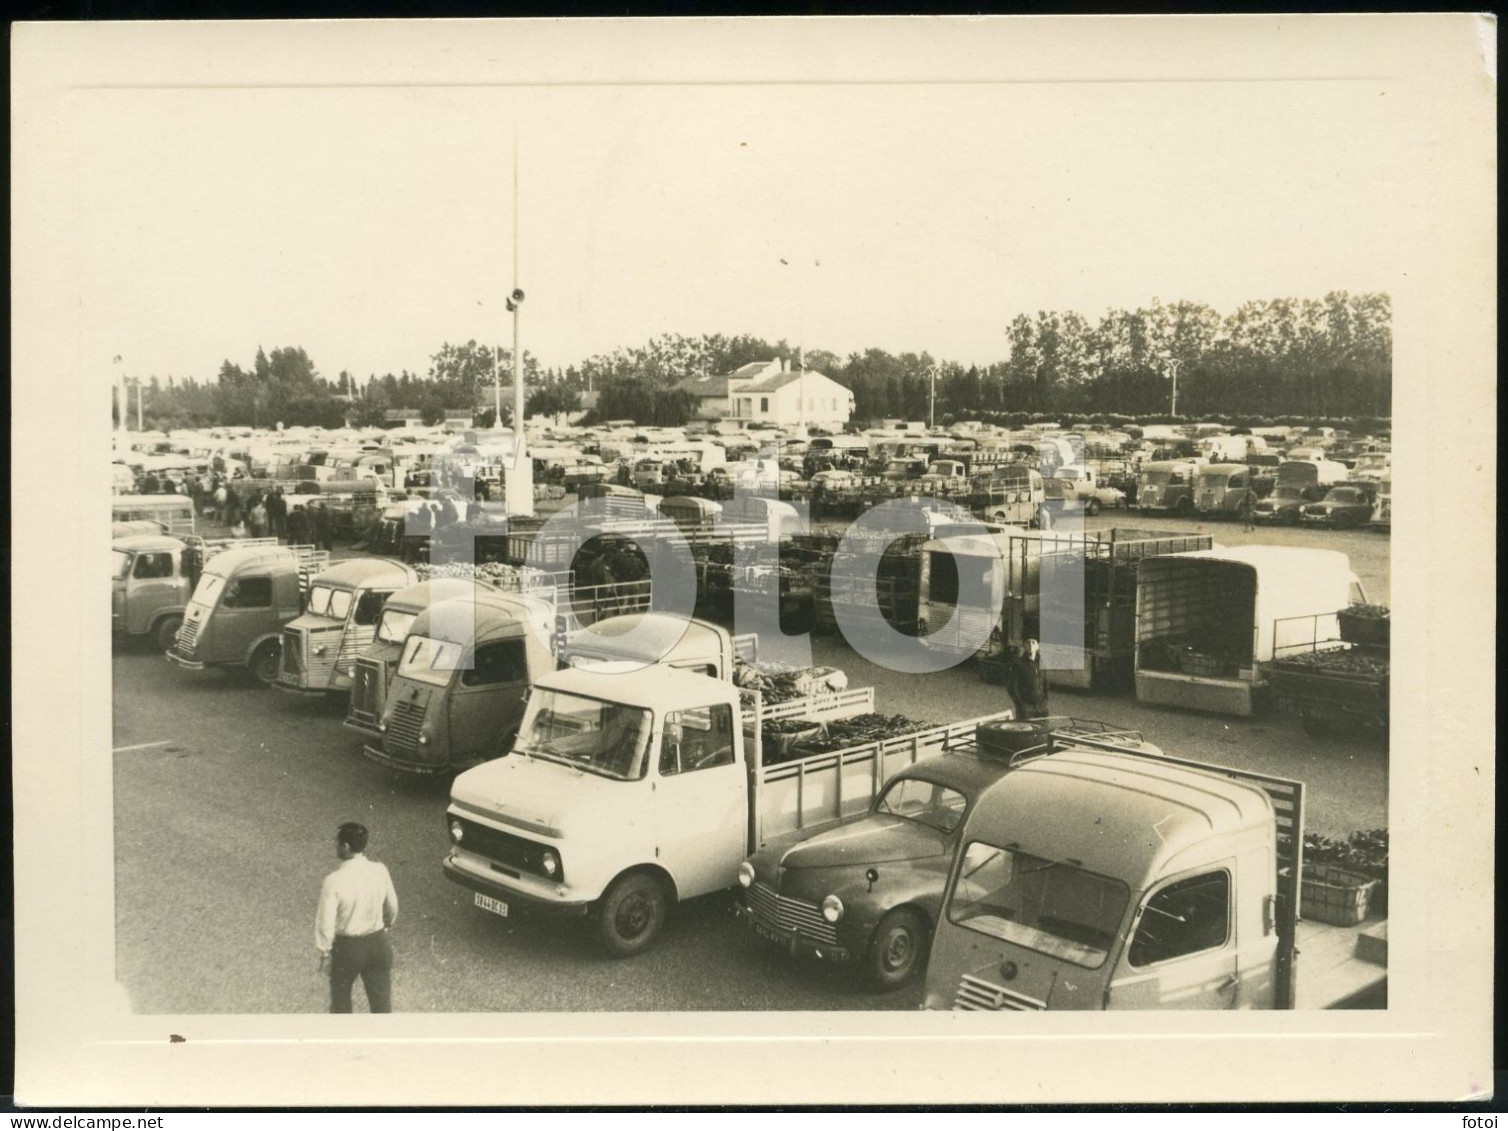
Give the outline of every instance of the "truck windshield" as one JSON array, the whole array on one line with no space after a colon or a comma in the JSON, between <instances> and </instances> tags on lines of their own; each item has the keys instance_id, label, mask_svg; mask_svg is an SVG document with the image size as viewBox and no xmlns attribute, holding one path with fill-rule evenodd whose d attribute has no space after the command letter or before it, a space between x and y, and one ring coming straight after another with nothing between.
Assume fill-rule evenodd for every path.
<instances>
[{"instance_id":1,"label":"truck windshield","mask_svg":"<svg viewBox=\"0 0 1508 1131\"><path fill-rule=\"evenodd\" d=\"M407 636L410 628L417 617L417 613L403 611L396 609L386 609L382 616L376 636L377 640L392 643L402 643Z\"/></svg>"},{"instance_id":2,"label":"truck windshield","mask_svg":"<svg viewBox=\"0 0 1508 1131\"><path fill-rule=\"evenodd\" d=\"M126 577L134 557L129 552L118 550L113 550L113 564L112 579L122 579Z\"/></svg>"},{"instance_id":3,"label":"truck windshield","mask_svg":"<svg viewBox=\"0 0 1508 1131\"><path fill-rule=\"evenodd\" d=\"M224 584L224 578L218 574L206 573L201 576L191 598L191 602L209 607L213 607Z\"/></svg>"},{"instance_id":4,"label":"truck windshield","mask_svg":"<svg viewBox=\"0 0 1508 1131\"><path fill-rule=\"evenodd\" d=\"M311 590L305 612L316 615L325 616L338 620L344 620L349 612L353 595L350 590L340 589L327 585L314 585Z\"/></svg>"},{"instance_id":5,"label":"truck windshield","mask_svg":"<svg viewBox=\"0 0 1508 1131\"><path fill-rule=\"evenodd\" d=\"M1129 895L1125 884L1087 872L1071 863L1048 859L974 840L967 846L948 906L949 921L986 935L1091 969L1101 966L1114 944Z\"/></svg>"},{"instance_id":6,"label":"truck windshield","mask_svg":"<svg viewBox=\"0 0 1508 1131\"><path fill-rule=\"evenodd\" d=\"M1149 470L1142 473L1144 482L1150 485L1167 485L1174 482L1174 473L1162 470Z\"/></svg>"},{"instance_id":7,"label":"truck windshield","mask_svg":"<svg viewBox=\"0 0 1508 1131\"><path fill-rule=\"evenodd\" d=\"M454 642L419 636L413 636L408 639L397 675L437 686L443 686L449 683L452 673L456 670L462 651L461 646Z\"/></svg>"},{"instance_id":8,"label":"truck windshield","mask_svg":"<svg viewBox=\"0 0 1508 1131\"><path fill-rule=\"evenodd\" d=\"M514 750L528 755L573 766L597 775L622 780L638 780L644 776L646 765L645 755L651 730L649 710L546 689L535 689Z\"/></svg>"}]
</instances>

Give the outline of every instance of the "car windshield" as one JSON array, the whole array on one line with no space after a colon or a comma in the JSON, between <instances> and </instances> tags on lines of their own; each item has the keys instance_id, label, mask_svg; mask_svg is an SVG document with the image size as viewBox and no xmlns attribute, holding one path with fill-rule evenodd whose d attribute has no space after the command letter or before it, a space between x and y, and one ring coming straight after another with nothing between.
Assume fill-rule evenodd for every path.
<instances>
[{"instance_id":1,"label":"car windshield","mask_svg":"<svg viewBox=\"0 0 1508 1131\"><path fill-rule=\"evenodd\" d=\"M961 821L966 807L966 798L959 792L943 785L918 778L904 778L892 782L877 803L875 811L909 819L941 831L951 833Z\"/></svg>"},{"instance_id":2,"label":"car windshield","mask_svg":"<svg viewBox=\"0 0 1508 1131\"><path fill-rule=\"evenodd\" d=\"M410 628L417 617L416 613L389 608L384 611L376 635L377 640L392 643L402 643L407 636Z\"/></svg>"},{"instance_id":3,"label":"car windshield","mask_svg":"<svg viewBox=\"0 0 1508 1131\"><path fill-rule=\"evenodd\" d=\"M118 550L113 550L113 566L112 579L121 579L127 576L134 556L129 552Z\"/></svg>"},{"instance_id":4,"label":"car windshield","mask_svg":"<svg viewBox=\"0 0 1508 1131\"><path fill-rule=\"evenodd\" d=\"M201 576L191 598L191 602L207 606L213 606L224 584L224 578L220 575L212 573L206 573Z\"/></svg>"},{"instance_id":5,"label":"car windshield","mask_svg":"<svg viewBox=\"0 0 1508 1131\"><path fill-rule=\"evenodd\" d=\"M1130 893L1123 883L1087 872L1072 863L1047 859L1017 850L977 841L967 845L947 911L950 921L980 933L1088 968L1099 968L1112 949Z\"/></svg>"},{"instance_id":6,"label":"car windshield","mask_svg":"<svg viewBox=\"0 0 1508 1131\"><path fill-rule=\"evenodd\" d=\"M409 636L396 675L436 686L443 686L449 683L453 672L458 668L463 648L455 642L420 636Z\"/></svg>"},{"instance_id":7,"label":"car windshield","mask_svg":"<svg viewBox=\"0 0 1508 1131\"><path fill-rule=\"evenodd\" d=\"M623 780L638 780L644 776L651 727L649 710L546 689L534 690L515 747L516 752L572 766L600 776Z\"/></svg>"},{"instance_id":8,"label":"car windshield","mask_svg":"<svg viewBox=\"0 0 1508 1131\"><path fill-rule=\"evenodd\" d=\"M316 615L325 616L331 615L330 610L331 597L334 592L333 588L327 585L316 585L311 588L306 606L306 612Z\"/></svg>"}]
</instances>

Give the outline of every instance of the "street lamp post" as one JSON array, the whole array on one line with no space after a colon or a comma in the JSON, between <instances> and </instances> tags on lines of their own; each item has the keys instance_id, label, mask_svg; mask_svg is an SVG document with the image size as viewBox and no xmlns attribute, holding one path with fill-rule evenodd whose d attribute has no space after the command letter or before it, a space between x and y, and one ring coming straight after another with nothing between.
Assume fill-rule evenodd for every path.
<instances>
[{"instance_id":1,"label":"street lamp post","mask_svg":"<svg viewBox=\"0 0 1508 1131\"><path fill-rule=\"evenodd\" d=\"M1171 358L1167 363L1171 372L1171 417L1177 418L1177 390L1178 372L1183 360L1176 358Z\"/></svg>"},{"instance_id":2,"label":"street lamp post","mask_svg":"<svg viewBox=\"0 0 1508 1131\"><path fill-rule=\"evenodd\" d=\"M929 390L929 431L935 430L935 388L939 367L936 362L928 367L928 371L930 379Z\"/></svg>"}]
</instances>

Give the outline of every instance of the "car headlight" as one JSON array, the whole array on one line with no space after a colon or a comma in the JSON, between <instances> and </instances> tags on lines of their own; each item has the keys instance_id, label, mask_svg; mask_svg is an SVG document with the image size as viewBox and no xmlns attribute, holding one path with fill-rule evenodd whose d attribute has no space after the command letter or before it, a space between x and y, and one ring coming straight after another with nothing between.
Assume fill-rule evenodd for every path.
<instances>
[{"instance_id":1,"label":"car headlight","mask_svg":"<svg viewBox=\"0 0 1508 1131\"><path fill-rule=\"evenodd\" d=\"M464 836L464 830L460 820L452 818L449 823L449 834L451 838L456 844L460 844L463 840Z\"/></svg>"},{"instance_id":2,"label":"car headlight","mask_svg":"<svg viewBox=\"0 0 1508 1131\"><path fill-rule=\"evenodd\" d=\"M744 861L739 866L737 873L737 877L739 885L744 888L748 888L752 886L756 877L756 873L752 863L748 861Z\"/></svg>"},{"instance_id":3,"label":"car headlight","mask_svg":"<svg viewBox=\"0 0 1508 1131\"><path fill-rule=\"evenodd\" d=\"M845 910L841 899L835 895L828 895L821 903L821 914L827 922L835 924L841 920Z\"/></svg>"},{"instance_id":4,"label":"car headlight","mask_svg":"<svg viewBox=\"0 0 1508 1131\"><path fill-rule=\"evenodd\" d=\"M385 733L387 726L385 722L379 722L378 727L379 731Z\"/></svg>"},{"instance_id":5,"label":"car headlight","mask_svg":"<svg viewBox=\"0 0 1508 1131\"><path fill-rule=\"evenodd\" d=\"M428 735L422 733L418 738L418 743L421 745L428 745L430 740Z\"/></svg>"},{"instance_id":6,"label":"car headlight","mask_svg":"<svg viewBox=\"0 0 1508 1131\"><path fill-rule=\"evenodd\" d=\"M560 869L560 864L558 856L553 850L546 849L542 857L542 867L546 875L552 878L558 876Z\"/></svg>"}]
</instances>

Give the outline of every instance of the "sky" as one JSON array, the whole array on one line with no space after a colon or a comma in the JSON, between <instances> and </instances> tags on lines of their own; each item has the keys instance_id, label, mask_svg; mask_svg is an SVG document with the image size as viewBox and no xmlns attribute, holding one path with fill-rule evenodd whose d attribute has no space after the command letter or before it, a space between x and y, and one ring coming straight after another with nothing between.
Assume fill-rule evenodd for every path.
<instances>
[{"instance_id":1,"label":"sky","mask_svg":"<svg viewBox=\"0 0 1508 1131\"><path fill-rule=\"evenodd\" d=\"M79 232L89 252L81 284L85 365L119 356L129 376L212 376L225 358L247 366L259 347L304 346L324 375L424 371L443 342L511 340L503 299L516 281L523 288L522 343L547 366L562 366L666 332L748 334L844 353L873 346L983 364L1006 357L1005 327L1016 313L1069 308L1095 319L1108 308L1191 298L1227 312L1247 299L1389 289L1399 267L1388 237L1400 214L1390 186L1403 174L1396 122L1375 83L1355 81L670 87L134 90L97 95L80 143ZM518 147L518 257L513 252L515 139Z\"/></svg>"}]
</instances>

